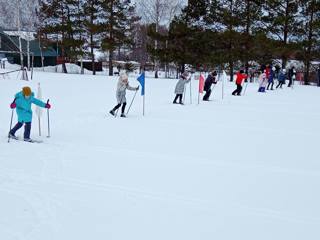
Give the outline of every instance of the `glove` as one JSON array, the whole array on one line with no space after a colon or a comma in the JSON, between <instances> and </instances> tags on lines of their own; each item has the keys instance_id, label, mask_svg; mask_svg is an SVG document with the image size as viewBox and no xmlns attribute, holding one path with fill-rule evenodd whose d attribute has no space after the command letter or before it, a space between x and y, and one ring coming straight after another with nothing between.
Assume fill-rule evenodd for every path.
<instances>
[{"instance_id":1,"label":"glove","mask_svg":"<svg viewBox=\"0 0 320 240\"><path fill-rule=\"evenodd\" d=\"M136 90L139 90L139 86L138 87L137 85Z\"/></svg>"},{"instance_id":2,"label":"glove","mask_svg":"<svg viewBox=\"0 0 320 240\"><path fill-rule=\"evenodd\" d=\"M48 102L45 106L45 108L50 109L51 107L51 106Z\"/></svg>"},{"instance_id":3,"label":"glove","mask_svg":"<svg viewBox=\"0 0 320 240\"><path fill-rule=\"evenodd\" d=\"M17 108L16 107L16 103L14 102L10 104L10 108L13 109Z\"/></svg>"}]
</instances>

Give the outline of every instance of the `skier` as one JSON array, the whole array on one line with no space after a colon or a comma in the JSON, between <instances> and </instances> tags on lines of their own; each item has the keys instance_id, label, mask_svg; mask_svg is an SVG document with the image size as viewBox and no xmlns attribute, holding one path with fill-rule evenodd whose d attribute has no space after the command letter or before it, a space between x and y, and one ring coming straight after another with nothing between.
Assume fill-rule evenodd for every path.
<instances>
[{"instance_id":1,"label":"skier","mask_svg":"<svg viewBox=\"0 0 320 240\"><path fill-rule=\"evenodd\" d=\"M232 95L236 96L234 95L236 95L240 96L242 89L242 84L243 80L247 78L247 75L243 73L245 72L242 70L240 70L236 75L237 79L236 77L236 81L237 89L233 91Z\"/></svg>"},{"instance_id":2,"label":"skier","mask_svg":"<svg viewBox=\"0 0 320 240\"><path fill-rule=\"evenodd\" d=\"M204 88L204 90L206 93L203 98L203 101L209 101L209 100L211 93L211 88L212 84L217 84L217 82L215 78L216 78L217 74L217 73L218 72L214 71L212 72L208 75L208 76L205 81Z\"/></svg>"},{"instance_id":3,"label":"skier","mask_svg":"<svg viewBox=\"0 0 320 240\"><path fill-rule=\"evenodd\" d=\"M124 73L120 75L117 85L116 96L117 100L117 104L109 113L114 116L115 116L115 111L122 106L121 113L121 117L126 117L125 112L124 114L127 102L126 104L126 90L137 91L139 90L139 86L137 87L131 87L129 84L128 80L128 76Z\"/></svg>"},{"instance_id":4,"label":"skier","mask_svg":"<svg viewBox=\"0 0 320 240\"><path fill-rule=\"evenodd\" d=\"M296 72L295 68L296 67L292 66L288 73L289 82L288 87L291 87L295 78Z\"/></svg>"},{"instance_id":5,"label":"skier","mask_svg":"<svg viewBox=\"0 0 320 240\"><path fill-rule=\"evenodd\" d=\"M275 90L273 89L274 83L275 73L276 69L277 68L273 67L271 68L270 69L270 73L268 78L266 79L268 79L268 83L267 90L269 90L270 85L271 87L270 91L271 90Z\"/></svg>"},{"instance_id":6,"label":"skier","mask_svg":"<svg viewBox=\"0 0 320 240\"><path fill-rule=\"evenodd\" d=\"M283 69L283 70L279 72L278 78L278 82L279 82L277 86L276 85L277 90L280 86L281 89L283 84L284 85L287 78L286 73L286 69Z\"/></svg>"},{"instance_id":7,"label":"skier","mask_svg":"<svg viewBox=\"0 0 320 240\"><path fill-rule=\"evenodd\" d=\"M24 136L24 141L28 142L32 142L32 139L30 139L30 135L32 118L32 113L31 104L34 104L40 107L41 107L49 109L52 107L49 103L45 103L34 97L34 93L32 92L30 87L23 87L22 91L16 94L15 97L15 101L10 105L11 109L17 108L16 109L16 110L18 117L18 122L13 129L10 130L9 134L9 138L11 138L17 140L19 139L15 136L16 131L20 129L23 125L25 125Z\"/></svg>"},{"instance_id":8,"label":"skier","mask_svg":"<svg viewBox=\"0 0 320 240\"><path fill-rule=\"evenodd\" d=\"M259 75L259 87L258 92L265 92L268 81L267 76L267 71L269 70L265 69L264 72Z\"/></svg>"},{"instance_id":9,"label":"skier","mask_svg":"<svg viewBox=\"0 0 320 240\"><path fill-rule=\"evenodd\" d=\"M183 72L185 73L181 74L180 78L176 85L175 90L176 97L174 99L173 104L177 104L177 100L179 99L179 104L183 105L182 98L184 93L185 87L185 85L191 81L191 78L188 79L188 72Z\"/></svg>"}]
</instances>

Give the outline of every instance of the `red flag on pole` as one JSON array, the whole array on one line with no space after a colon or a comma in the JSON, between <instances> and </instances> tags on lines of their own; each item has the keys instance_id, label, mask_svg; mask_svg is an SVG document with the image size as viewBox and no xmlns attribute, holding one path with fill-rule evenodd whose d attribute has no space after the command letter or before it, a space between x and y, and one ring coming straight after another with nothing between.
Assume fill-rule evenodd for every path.
<instances>
[{"instance_id":1,"label":"red flag on pole","mask_svg":"<svg viewBox=\"0 0 320 240\"><path fill-rule=\"evenodd\" d=\"M205 80L203 75L201 74L200 73L199 82L199 93L203 93Z\"/></svg>"}]
</instances>

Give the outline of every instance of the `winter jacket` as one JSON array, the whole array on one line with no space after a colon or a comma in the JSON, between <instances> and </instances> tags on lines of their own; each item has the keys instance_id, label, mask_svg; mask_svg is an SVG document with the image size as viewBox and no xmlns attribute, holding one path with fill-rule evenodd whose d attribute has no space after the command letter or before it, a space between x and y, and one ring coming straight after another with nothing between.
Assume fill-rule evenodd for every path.
<instances>
[{"instance_id":1,"label":"winter jacket","mask_svg":"<svg viewBox=\"0 0 320 240\"><path fill-rule=\"evenodd\" d=\"M285 81L287 78L286 74L284 74L284 73L280 71L280 72L278 76L278 81L282 83L285 83Z\"/></svg>"},{"instance_id":2,"label":"winter jacket","mask_svg":"<svg viewBox=\"0 0 320 240\"><path fill-rule=\"evenodd\" d=\"M271 71L270 67L267 67L265 70L266 78L269 79Z\"/></svg>"},{"instance_id":3,"label":"winter jacket","mask_svg":"<svg viewBox=\"0 0 320 240\"><path fill-rule=\"evenodd\" d=\"M213 74L209 74L206 80L205 81L204 87L204 91L209 91L207 90L211 89L212 84L216 84L217 82L216 83L215 78L215 77L211 75Z\"/></svg>"},{"instance_id":4,"label":"winter jacket","mask_svg":"<svg viewBox=\"0 0 320 240\"><path fill-rule=\"evenodd\" d=\"M179 80L176 85L175 90L175 94L183 94L185 89L185 84L189 83L191 80L191 78L187 79L185 79L181 76Z\"/></svg>"},{"instance_id":5,"label":"winter jacket","mask_svg":"<svg viewBox=\"0 0 320 240\"><path fill-rule=\"evenodd\" d=\"M239 72L236 74L236 84L241 85L244 79L247 79L247 75Z\"/></svg>"},{"instance_id":6,"label":"winter jacket","mask_svg":"<svg viewBox=\"0 0 320 240\"><path fill-rule=\"evenodd\" d=\"M118 81L117 86L116 96L118 104L121 104L126 103L126 91L127 89L133 91L137 89L135 88L130 86L128 81L127 80L120 77Z\"/></svg>"},{"instance_id":7,"label":"winter jacket","mask_svg":"<svg viewBox=\"0 0 320 240\"><path fill-rule=\"evenodd\" d=\"M268 80L266 74L267 73L262 73L259 77L259 86L260 88L263 87L265 88L267 86Z\"/></svg>"},{"instance_id":8,"label":"winter jacket","mask_svg":"<svg viewBox=\"0 0 320 240\"><path fill-rule=\"evenodd\" d=\"M16 110L18 117L18 122L25 122L23 123L31 122L32 120L32 113L31 104L35 104L40 107L43 107L43 109L46 105L47 104L43 102L34 97L34 93L32 92L30 97L29 98L25 98L22 92L20 92L15 95L16 101L15 99L16 106Z\"/></svg>"}]
</instances>

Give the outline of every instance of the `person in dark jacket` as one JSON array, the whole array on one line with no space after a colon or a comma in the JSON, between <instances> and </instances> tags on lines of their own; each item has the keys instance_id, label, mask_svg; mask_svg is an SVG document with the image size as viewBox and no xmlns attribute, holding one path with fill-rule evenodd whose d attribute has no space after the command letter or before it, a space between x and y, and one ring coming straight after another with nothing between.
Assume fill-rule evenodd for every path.
<instances>
[{"instance_id":1,"label":"person in dark jacket","mask_svg":"<svg viewBox=\"0 0 320 240\"><path fill-rule=\"evenodd\" d=\"M296 72L295 68L293 65L290 70L289 68L288 75L289 82L288 87L291 87L295 78Z\"/></svg>"},{"instance_id":2,"label":"person in dark jacket","mask_svg":"<svg viewBox=\"0 0 320 240\"><path fill-rule=\"evenodd\" d=\"M267 89L268 91L270 86L272 88L269 90L274 90L273 88L274 84L275 72L276 68L271 66L270 67L270 71L268 79L268 84Z\"/></svg>"},{"instance_id":3,"label":"person in dark jacket","mask_svg":"<svg viewBox=\"0 0 320 240\"><path fill-rule=\"evenodd\" d=\"M208 76L205 81L204 87L204 91L206 92L203 98L203 101L209 101L209 100L211 93L212 90L211 89L212 84L217 84L216 78L217 74L217 73L218 72L215 71L211 72Z\"/></svg>"}]
</instances>

